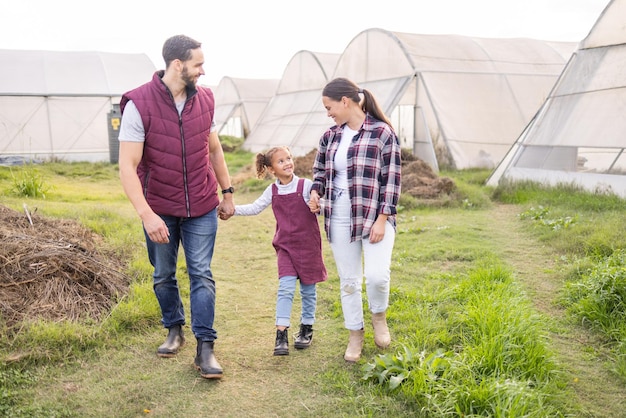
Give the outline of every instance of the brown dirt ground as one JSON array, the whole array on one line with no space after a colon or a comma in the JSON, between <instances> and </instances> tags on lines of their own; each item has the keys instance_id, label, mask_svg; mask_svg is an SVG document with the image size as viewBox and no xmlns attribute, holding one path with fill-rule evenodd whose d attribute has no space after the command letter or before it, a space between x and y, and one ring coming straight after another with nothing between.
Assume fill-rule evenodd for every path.
<instances>
[{"instance_id":1,"label":"brown dirt ground","mask_svg":"<svg viewBox=\"0 0 626 418\"><path fill-rule=\"evenodd\" d=\"M31 214L26 210L22 213L0 205L0 308L0 315L9 329L17 330L21 322L40 319L56 321L63 320L98 319L105 315L116 301L127 292L130 279L115 267L121 264L118 255L103 250L102 238L75 221L45 218L36 214ZM402 159L403 170L402 191L418 198L433 199L452 192L455 186L451 179L438 176L428 165L408 154L403 154ZM305 156L296 158L297 174L302 177L309 177L315 154L315 150ZM254 176L253 167L240 172L237 176L248 178Z\"/></svg>"}]
</instances>

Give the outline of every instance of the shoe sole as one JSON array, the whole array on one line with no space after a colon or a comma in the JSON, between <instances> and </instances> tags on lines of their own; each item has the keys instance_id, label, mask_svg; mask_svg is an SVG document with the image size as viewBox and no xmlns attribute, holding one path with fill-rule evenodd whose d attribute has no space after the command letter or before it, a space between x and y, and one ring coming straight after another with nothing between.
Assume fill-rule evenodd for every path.
<instances>
[{"instance_id":1,"label":"shoe sole","mask_svg":"<svg viewBox=\"0 0 626 418\"><path fill-rule=\"evenodd\" d=\"M311 344L299 344L295 343L294 346L297 349L304 349L309 348Z\"/></svg>"},{"instance_id":2,"label":"shoe sole","mask_svg":"<svg viewBox=\"0 0 626 418\"><path fill-rule=\"evenodd\" d=\"M208 379L221 379L223 375L221 374L202 374L202 373L199 375L203 378Z\"/></svg>"},{"instance_id":3,"label":"shoe sole","mask_svg":"<svg viewBox=\"0 0 626 418\"><path fill-rule=\"evenodd\" d=\"M171 358L176 357L176 356L180 350L185 344L185 340L183 337L179 346L178 350L174 351L166 352L161 352L157 351L157 356L163 358Z\"/></svg>"},{"instance_id":4,"label":"shoe sole","mask_svg":"<svg viewBox=\"0 0 626 418\"><path fill-rule=\"evenodd\" d=\"M157 353L157 356L161 358L171 358L176 357L178 353L176 352L174 353Z\"/></svg>"},{"instance_id":5,"label":"shoe sole","mask_svg":"<svg viewBox=\"0 0 626 418\"><path fill-rule=\"evenodd\" d=\"M203 378L208 379L221 379L223 375L221 374L202 374L202 373L199 375Z\"/></svg>"},{"instance_id":6,"label":"shoe sole","mask_svg":"<svg viewBox=\"0 0 626 418\"><path fill-rule=\"evenodd\" d=\"M200 373L200 376L207 379L221 379L223 375L223 373L218 373L206 374ZM201 370L201 368L194 364L194 366L197 370Z\"/></svg>"},{"instance_id":7,"label":"shoe sole","mask_svg":"<svg viewBox=\"0 0 626 418\"><path fill-rule=\"evenodd\" d=\"M289 351L281 350L279 351L274 351L273 355L276 356L282 356L289 355Z\"/></svg>"}]
</instances>

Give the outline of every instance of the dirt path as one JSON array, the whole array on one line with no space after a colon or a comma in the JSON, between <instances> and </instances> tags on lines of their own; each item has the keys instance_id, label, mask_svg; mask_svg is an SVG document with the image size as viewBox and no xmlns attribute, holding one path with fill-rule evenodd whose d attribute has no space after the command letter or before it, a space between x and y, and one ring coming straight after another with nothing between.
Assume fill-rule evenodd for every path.
<instances>
[{"instance_id":1,"label":"dirt path","mask_svg":"<svg viewBox=\"0 0 626 418\"><path fill-rule=\"evenodd\" d=\"M521 211L519 207L511 205L497 205L488 218L490 230L497 248L501 248L501 257L513 268L515 276L523 285L540 314L550 319L550 343L573 391L578 399L571 400L588 413L583 416L613 418L626 416L626 388L609 370L605 362L606 354L599 349L603 344L587 330L570 322L563 308L557 305L556 300L563 284L563 267L558 260L559 255L523 230L523 224L517 216Z\"/></svg>"}]
</instances>

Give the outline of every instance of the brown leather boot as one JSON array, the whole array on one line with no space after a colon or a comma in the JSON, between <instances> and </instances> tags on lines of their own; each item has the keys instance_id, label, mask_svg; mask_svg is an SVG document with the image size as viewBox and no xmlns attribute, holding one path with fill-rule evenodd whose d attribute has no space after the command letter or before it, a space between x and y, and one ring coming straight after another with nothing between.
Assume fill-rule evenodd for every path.
<instances>
[{"instance_id":1,"label":"brown leather boot","mask_svg":"<svg viewBox=\"0 0 626 418\"><path fill-rule=\"evenodd\" d=\"M344 357L345 361L352 363L356 362L360 359L361 353L363 347L364 339L364 330L362 329L360 330L350 330L349 342L345 352Z\"/></svg>"},{"instance_id":2,"label":"brown leather boot","mask_svg":"<svg viewBox=\"0 0 626 418\"><path fill-rule=\"evenodd\" d=\"M160 357L168 358L176 356L180 348L184 345L185 341L182 325L175 325L170 327L166 341L159 347L156 354Z\"/></svg>"},{"instance_id":3,"label":"brown leather boot","mask_svg":"<svg viewBox=\"0 0 626 418\"><path fill-rule=\"evenodd\" d=\"M388 347L391 343L391 339L386 319L386 312L372 314L372 322L374 330L374 342L379 348L384 349Z\"/></svg>"}]
</instances>

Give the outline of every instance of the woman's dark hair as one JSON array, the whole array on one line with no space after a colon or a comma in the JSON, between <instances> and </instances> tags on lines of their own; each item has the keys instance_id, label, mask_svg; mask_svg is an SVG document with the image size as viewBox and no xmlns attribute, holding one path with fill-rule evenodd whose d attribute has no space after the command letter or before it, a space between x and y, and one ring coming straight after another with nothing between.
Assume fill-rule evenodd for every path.
<instances>
[{"instance_id":1,"label":"woman's dark hair","mask_svg":"<svg viewBox=\"0 0 626 418\"><path fill-rule=\"evenodd\" d=\"M185 35L176 35L167 39L164 44L162 50L162 55L165 62L166 68L169 67L170 63L175 60L178 59L184 62L192 58L191 51L201 47L201 43Z\"/></svg>"},{"instance_id":2,"label":"woman's dark hair","mask_svg":"<svg viewBox=\"0 0 626 418\"><path fill-rule=\"evenodd\" d=\"M389 119L384 113L372 93L366 89L361 89L353 82L346 78L335 78L326 85L323 90L322 95L336 101L340 101L342 97L346 97L356 103L360 105L363 111L370 114L373 117L386 123L391 127L391 123ZM364 98L362 104L359 94L363 94Z\"/></svg>"}]
</instances>

